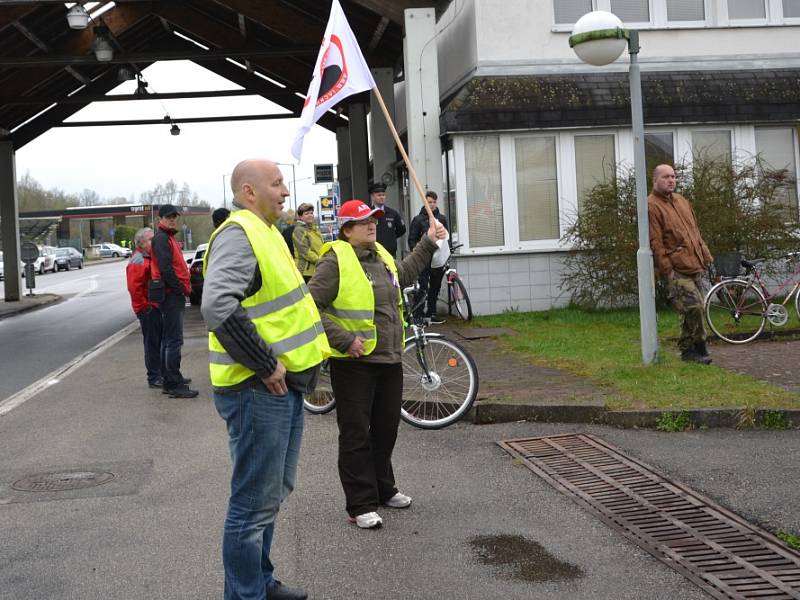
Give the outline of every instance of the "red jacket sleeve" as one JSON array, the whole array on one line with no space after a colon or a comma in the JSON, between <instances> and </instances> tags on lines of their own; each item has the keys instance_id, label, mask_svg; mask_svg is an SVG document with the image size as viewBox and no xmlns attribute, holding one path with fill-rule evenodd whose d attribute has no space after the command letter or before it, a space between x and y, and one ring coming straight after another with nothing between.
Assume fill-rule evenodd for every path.
<instances>
[{"instance_id":1,"label":"red jacket sleeve","mask_svg":"<svg viewBox=\"0 0 800 600\"><path fill-rule=\"evenodd\" d=\"M152 306L148 299L149 263L143 259L142 255L137 253L130 260L126 268L127 287L131 298L131 302L134 313L138 314L146 311Z\"/></svg>"}]
</instances>

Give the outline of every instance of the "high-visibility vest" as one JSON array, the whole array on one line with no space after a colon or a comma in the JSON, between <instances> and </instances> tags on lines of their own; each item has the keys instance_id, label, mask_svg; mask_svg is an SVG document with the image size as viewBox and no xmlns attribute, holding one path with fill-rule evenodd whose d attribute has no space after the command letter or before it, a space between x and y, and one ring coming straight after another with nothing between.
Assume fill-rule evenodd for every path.
<instances>
[{"instance_id":1,"label":"high-visibility vest","mask_svg":"<svg viewBox=\"0 0 800 600\"><path fill-rule=\"evenodd\" d=\"M373 288L351 244L342 240L325 243L320 251L320 257L324 256L331 249L336 253L339 269L339 287L337 296L331 304L324 310L324 314L340 327L347 331L363 338L364 354L369 355L377 345L377 334L374 322L374 312L375 302ZM380 244L376 243L377 254L393 276L397 286L398 302L398 311L402 318L402 300L396 264L390 253ZM331 357L349 357L350 355L331 348Z\"/></svg>"},{"instance_id":2,"label":"high-visibility vest","mask_svg":"<svg viewBox=\"0 0 800 600\"><path fill-rule=\"evenodd\" d=\"M330 348L315 304L290 254L283 238L274 225L268 225L250 210L238 210L232 214L222 227L212 233L204 258L204 275L206 271L214 239L223 228L236 224L242 227L253 250L261 276L261 288L254 294L240 302L260 336L289 372L299 372L318 364L330 355ZM230 357L214 333L209 331L209 358L211 384L216 387L231 387L256 374Z\"/></svg>"}]
</instances>

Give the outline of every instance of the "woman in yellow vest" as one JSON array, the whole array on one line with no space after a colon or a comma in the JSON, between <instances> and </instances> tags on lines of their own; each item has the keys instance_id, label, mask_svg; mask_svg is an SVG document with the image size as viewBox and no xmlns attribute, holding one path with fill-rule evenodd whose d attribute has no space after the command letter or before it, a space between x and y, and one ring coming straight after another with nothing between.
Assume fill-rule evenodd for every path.
<instances>
[{"instance_id":1,"label":"woman in yellow vest","mask_svg":"<svg viewBox=\"0 0 800 600\"><path fill-rule=\"evenodd\" d=\"M323 244L323 238L319 228L315 221L314 206L309 203L301 203L296 210L297 217L292 234L295 264L307 283L314 273L319 257L319 253Z\"/></svg>"},{"instance_id":2,"label":"woman in yellow vest","mask_svg":"<svg viewBox=\"0 0 800 600\"><path fill-rule=\"evenodd\" d=\"M434 222L410 255L398 264L376 240L376 224L384 210L371 208L360 200L349 200L339 210L339 240L323 245L316 271L308 286L320 312L332 354L329 361L333 390L337 403L337 421L339 429L339 447L338 466L350 522L364 529L382 526L382 519L376 510L382 505L392 508L408 508L413 499L397 490L391 460L400 418L403 378L401 359L404 339L404 326L402 314L402 287L412 284L431 259L437 246L434 240L445 238L445 230L438 220Z\"/></svg>"}]
</instances>

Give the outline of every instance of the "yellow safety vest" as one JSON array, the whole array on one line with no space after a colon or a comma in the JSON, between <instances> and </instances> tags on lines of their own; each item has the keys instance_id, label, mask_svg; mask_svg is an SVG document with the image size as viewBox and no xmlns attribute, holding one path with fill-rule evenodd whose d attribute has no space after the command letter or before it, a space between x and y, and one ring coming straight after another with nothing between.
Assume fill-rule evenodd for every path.
<instances>
[{"instance_id":1,"label":"yellow safety vest","mask_svg":"<svg viewBox=\"0 0 800 600\"><path fill-rule=\"evenodd\" d=\"M320 257L324 256L331 249L336 253L339 269L339 287L337 296L331 304L325 309L324 314L340 327L347 331L364 338L364 354L369 355L377 345L377 334L374 322L374 310L375 304L373 288L351 244L342 240L327 243L320 249ZM398 284L398 311L402 317L402 300L397 269L394 259L384 247L376 243L377 254L393 275ZM331 357L350 357L350 355L331 348Z\"/></svg>"},{"instance_id":2,"label":"yellow safety vest","mask_svg":"<svg viewBox=\"0 0 800 600\"><path fill-rule=\"evenodd\" d=\"M275 226L266 224L250 210L238 210L230 215L229 219L212 234L204 258L204 275L214 239L223 228L235 223L242 227L253 250L261 276L261 288L254 294L244 299L241 304L254 324L259 335L289 372L299 372L318 364L330 355L330 348L315 304L290 254L283 238ZM209 332L209 355L211 384L216 387L228 387L238 384L254 375L253 371L234 361L227 353L213 332Z\"/></svg>"}]
</instances>

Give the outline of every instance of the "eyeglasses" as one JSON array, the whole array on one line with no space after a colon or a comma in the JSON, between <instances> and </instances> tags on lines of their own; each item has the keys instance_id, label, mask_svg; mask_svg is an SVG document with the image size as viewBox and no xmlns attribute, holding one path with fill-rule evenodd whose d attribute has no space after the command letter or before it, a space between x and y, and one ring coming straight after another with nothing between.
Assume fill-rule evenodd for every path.
<instances>
[{"instance_id":1,"label":"eyeglasses","mask_svg":"<svg viewBox=\"0 0 800 600\"><path fill-rule=\"evenodd\" d=\"M371 218L368 219L363 221L359 221L352 223L355 225L376 225L377 223L377 219Z\"/></svg>"}]
</instances>

